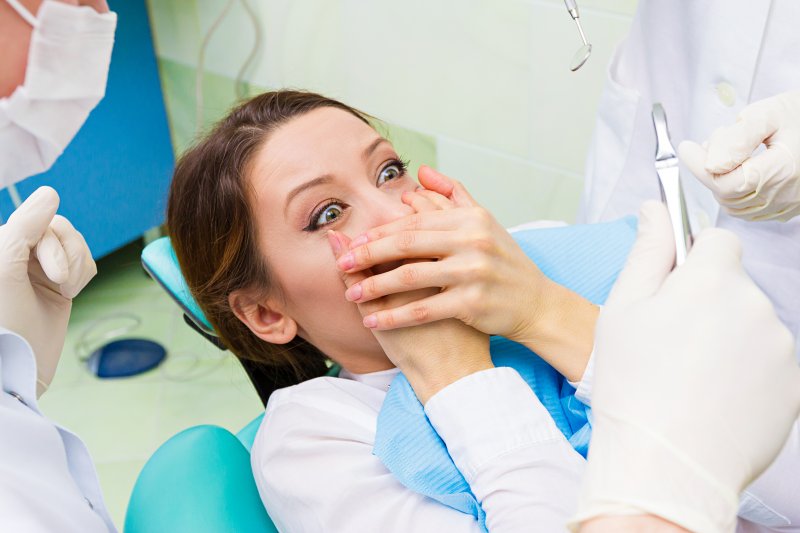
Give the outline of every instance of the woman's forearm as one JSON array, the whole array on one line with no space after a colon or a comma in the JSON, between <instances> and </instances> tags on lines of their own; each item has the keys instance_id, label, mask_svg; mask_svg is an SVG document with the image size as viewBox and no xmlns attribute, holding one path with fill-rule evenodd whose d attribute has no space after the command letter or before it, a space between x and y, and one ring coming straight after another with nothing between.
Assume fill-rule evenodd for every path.
<instances>
[{"instance_id":1,"label":"woman's forearm","mask_svg":"<svg viewBox=\"0 0 800 533\"><path fill-rule=\"evenodd\" d=\"M542 301L537 302L538 316L533 317L527 330L518 338L514 339L538 354L571 381L576 382L581 380L594 345L594 331L600 308L572 291L552 281L542 293Z\"/></svg>"}]
</instances>

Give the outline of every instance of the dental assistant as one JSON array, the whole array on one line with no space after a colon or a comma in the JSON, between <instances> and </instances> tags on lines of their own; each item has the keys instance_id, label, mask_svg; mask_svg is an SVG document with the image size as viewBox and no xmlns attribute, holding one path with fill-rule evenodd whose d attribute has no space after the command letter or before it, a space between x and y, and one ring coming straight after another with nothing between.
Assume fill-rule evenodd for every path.
<instances>
[{"instance_id":1,"label":"dental assistant","mask_svg":"<svg viewBox=\"0 0 800 533\"><path fill-rule=\"evenodd\" d=\"M666 110L673 139L709 143L684 142L679 149L683 165L683 186L694 232L711 225L730 230L742 240L744 268L775 305L778 315L796 338L800 332L800 219L800 134L800 66L795 52L800 48L800 37L795 22L800 19L800 3L793 0L640 0L627 40L621 42L610 63L586 167L586 182L579 219L587 223L611 220L636 212L643 200L660 197L653 167L655 136L649 110L654 102L661 102ZM743 494L740 516L755 524L741 523L742 530L800 531L800 426L798 421L778 461ZM757 149L764 142L766 150Z\"/></svg>"},{"instance_id":2,"label":"dental assistant","mask_svg":"<svg viewBox=\"0 0 800 533\"><path fill-rule=\"evenodd\" d=\"M59 200L54 190L43 187L30 196L0 229L0 458L0 529L4 531L37 532L104 532L116 530L105 506L97 476L86 447L76 435L43 417L37 406L37 399L52 381L64 342L72 300L96 273L96 267L84 239L65 218L55 215ZM0 1L0 48L4 53L0 76L0 188L48 169L77 132L94 106L104 95L117 16L109 11L105 0L25 1Z\"/></svg>"}]
</instances>

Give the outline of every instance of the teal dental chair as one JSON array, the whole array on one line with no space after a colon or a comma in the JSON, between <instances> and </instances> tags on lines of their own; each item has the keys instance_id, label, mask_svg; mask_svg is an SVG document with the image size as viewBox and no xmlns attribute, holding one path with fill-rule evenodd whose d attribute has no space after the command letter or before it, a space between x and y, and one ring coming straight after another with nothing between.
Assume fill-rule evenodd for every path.
<instances>
[{"instance_id":1,"label":"teal dental chair","mask_svg":"<svg viewBox=\"0 0 800 533\"><path fill-rule=\"evenodd\" d=\"M230 533L253 532L277 533L277 529L266 512L257 489L250 465L250 448L264 414L251 422L235 436L225 429L210 425L192 427L172 437L157 450L144 466L136 482L128 505L124 529L126 533L154 532L187 533Z\"/></svg>"},{"instance_id":2,"label":"teal dental chair","mask_svg":"<svg viewBox=\"0 0 800 533\"><path fill-rule=\"evenodd\" d=\"M253 532L270 533L277 532L260 499L250 465L250 449L263 417L263 412L235 435L220 427L209 425L192 427L172 437L157 450L144 466L135 484L127 510L124 529L126 533L151 533L158 532L181 533L230 533ZM165 237L150 243L142 252L142 263L145 269L173 298L183 310L185 322L219 348L225 349L190 293L183 278L169 238ZM264 405L272 391L285 385L278 377L254 363L241 361ZM339 369L333 368L330 373L336 373Z\"/></svg>"}]
</instances>

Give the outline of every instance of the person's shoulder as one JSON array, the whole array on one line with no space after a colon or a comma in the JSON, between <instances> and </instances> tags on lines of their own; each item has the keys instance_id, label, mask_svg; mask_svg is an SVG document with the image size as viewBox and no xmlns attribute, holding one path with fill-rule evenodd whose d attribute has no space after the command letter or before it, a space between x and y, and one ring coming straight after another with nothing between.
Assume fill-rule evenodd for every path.
<instances>
[{"instance_id":1,"label":"person's shoulder","mask_svg":"<svg viewBox=\"0 0 800 533\"><path fill-rule=\"evenodd\" d=\"M271 395L266 408L266 417L273 416L280 416L279 412L290 410L300 410L305 412L321 410L328 412L332 410L337 411L342 408L362 411L378 412L385 396L385 392L357 381L328 376L324 376L306 381L296 385L277 390Z\"/></svg>"},{"instance_id":2,"label":"person's shoulder","mask_svg":"<svg viewBox=\"0 0 800 533\"><path fill-rule=\"evenodd\" d=\"M374 442L378 414L385 392L356 381L332 377L321 377L276 391L270 397L263 420L254 441L251 453L251 464L257 484L264 500L269 499L272 504L291 501L293 505L317 496L316 489L308 484L336 485L330 477L342 474L330 466L331 462L342 465L374 460L371 452Z\"/></svg>"},{"instance_id":3,"label":"person's shoulder","mask_svg":"<svg viewBox=\"0 0 800 533\"><path fill-rule=\"evenodd\" d=\"M275 391L268 401L264 418L254 441L253 450L265 455L286 451L287 443L334 438L354 439L360 441L373 440L378 416L385 392L356 381L327 376L306 381L300 384Z\"/></svg>"},{"instance_id":4,"label":"person's shoulder","mask_svg":"<svg viewBox=\"0 0 800 533\"><path fill-rule=\"evenodd\" d=\"M365 476L386 476L385 466L372 454L379 410L386 392L358 381L333 377L321 377L276 391L271 396L251 451L251 465L258 490L269 514L281 530L323 530L341 511L337 503L340 495L347 494L353 483L354 474Z\"/></svg>"}]
</instances>

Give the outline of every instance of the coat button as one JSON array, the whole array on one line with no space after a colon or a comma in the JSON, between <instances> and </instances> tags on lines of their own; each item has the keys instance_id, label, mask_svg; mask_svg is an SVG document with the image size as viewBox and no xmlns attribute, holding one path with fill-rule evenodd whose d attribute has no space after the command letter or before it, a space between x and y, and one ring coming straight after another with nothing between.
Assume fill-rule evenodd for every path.
<instances>
[{"instance_id":1,"label":"coat button","mask_svg":"<svg viewBox=\"0 0 800 533\"><path fill-rule=\"evenodd\" d=\"M693 212L695 221L698 227L693 229L695 233L703 230L708 228L712 226L710 218L708 214L704 210L698 209Z\"/></svg>"},{"instance_id":2,"label":"coat button","mask_svg":"<svg viewBox=\"0 0 800 533\"><path fill-rule=\"evenodd\" d=\"M9 391L8 394L16 399L21 403L27 407L28 405L23 399L20 395L15 392L11 391Z\"/></svg>"},{"instance_id":3,"label":"coat button","mask_svg":"<svg viewBox=\"0 0 800 533\"><path fill-rule=\"evenodd\" d=\"M732 107L736 102L737 97L736 92L733 86L726 82L720 82L716 87L717 95L721 103L727 107Z\"/></svg>"}]
</instances>

